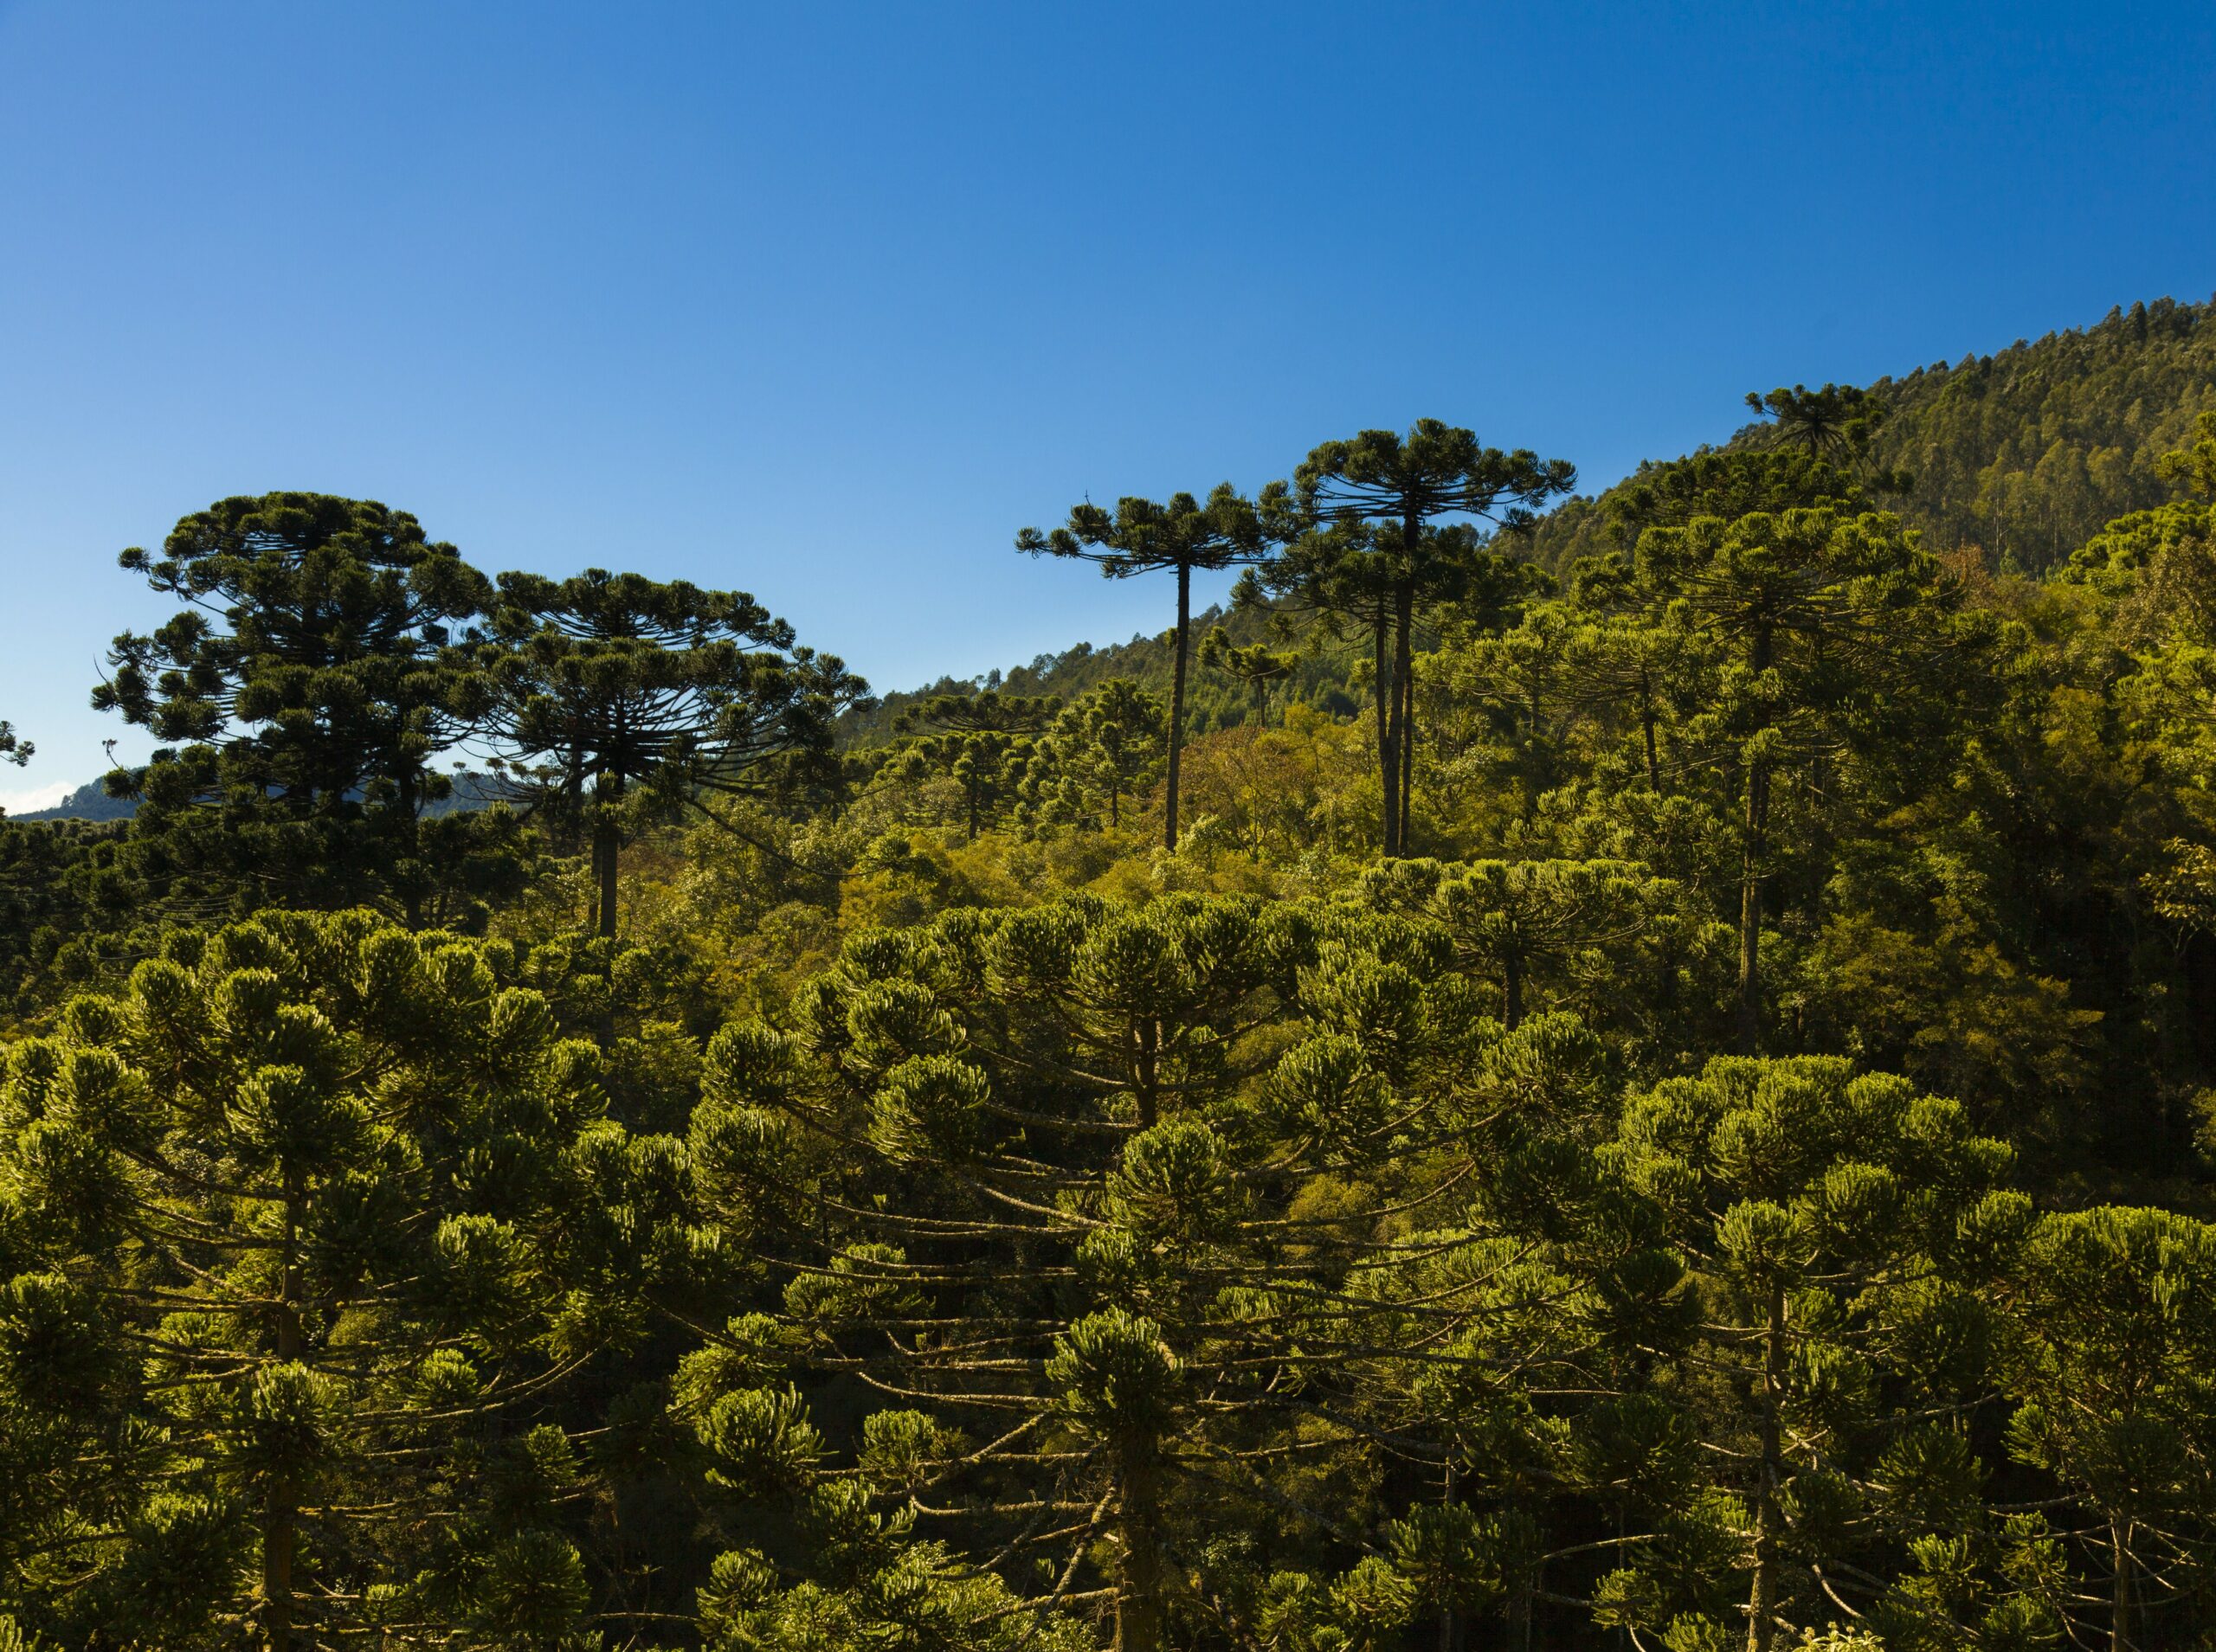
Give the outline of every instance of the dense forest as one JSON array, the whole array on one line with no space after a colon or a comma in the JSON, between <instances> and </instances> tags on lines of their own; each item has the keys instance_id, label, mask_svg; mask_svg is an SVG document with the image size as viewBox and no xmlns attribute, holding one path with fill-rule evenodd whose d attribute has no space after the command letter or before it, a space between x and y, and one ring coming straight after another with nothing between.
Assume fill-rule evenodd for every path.
<instances>
[{"instance_id":1,"label":"dense forest","mask_svg":"<svg viewBox=\"0 0 2216 1652\"><path fill-rule=\"evenodd\" d=\"M1159 588L1164 633L883 698L748 595L622 573L489 575L387 505L298 492L222 500L120 562L177 607L156 632L117 637L93 700L158 747L104 781L126 817L0 824L0 1649L711 1649L714 1652L1451 1652L2174 1649L2208 1645L2216 1591L2216 324L2168 302L1907 379L1755 395L1740 436L1581 498L1569 466L1433 420L1324 442L1259 486L1081 505L1013 547ZM1229 606L1195 608L1193 576L1234 571Z\"/></svg>"}]
</instances>

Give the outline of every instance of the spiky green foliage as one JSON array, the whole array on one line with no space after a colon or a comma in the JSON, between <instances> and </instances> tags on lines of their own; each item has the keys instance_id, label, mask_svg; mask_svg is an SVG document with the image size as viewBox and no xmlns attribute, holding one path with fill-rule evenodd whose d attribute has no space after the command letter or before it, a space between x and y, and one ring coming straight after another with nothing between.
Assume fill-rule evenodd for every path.
<instances>
[{"instance_id":1,"label":"spiky green foliage","mask_svg":"<svg viewBox=\"0 0 2216 1652\"><path fill-rule=\"evenodd\" d=\"M0 1415L18 1493L0 1517L12 1605L76 1644L91 1630L177 1648L233 1645L242 1625L270 1648L320 1643L382 1623L441 1624L503 1643L549 1644L575 1627L586 1597L568 1510L584 1483L575 1445L543 1411L551 1386L619 1331L622 1304L606 1288L606 1249L586 1214L607 1170L632 1149L606 1112L599 1052L564 1038L544 998L514 984L512 951L404 932L358 912L325 917L274 914L204 936L180 930L119 997L74 1000L50 1033L8 1051L0 1200L9 1278L0 1292Z\"/></svg>"},{"instance_id":2,"label":"spiky green foliage","mask_svg":"<svg viewBox=\"0 0 2216 1652\"><path fill-rule=\"evenodd\" d=\"M161 744L149 765L112 774L109 788L140 800L134 835L151 877L182 873L249 905L272 901L328 905L377 900L414 923L450 916L472 897L517 883L514 835L497 818L448 828L427 843L418 817L450 788L432 763L463 736L461 674L454 651L491 596L491 585L447 543L430 541L415 517L379 503L295 492L228 498L179 521L157 556L138 547L122 552L121 565L186 606L152 633L117 636L93 704L150 731Z\"/></svg>"}]
</instances>

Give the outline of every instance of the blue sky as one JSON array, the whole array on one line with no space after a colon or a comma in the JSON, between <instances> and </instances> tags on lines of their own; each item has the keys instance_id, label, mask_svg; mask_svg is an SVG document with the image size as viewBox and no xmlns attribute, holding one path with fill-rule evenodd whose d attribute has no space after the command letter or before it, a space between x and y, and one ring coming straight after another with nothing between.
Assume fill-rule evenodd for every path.
<instances>
[{"instance_id":1,"label":"blue sky","mask_svg":"<svg viewBox=\"0 0 2216 1652\"><path fill-rule=\"evenodd\" d=\"M2179 5L851 5L0 3L0 712L41 748L28 771L0 770L0 805L93 775L108 723L85 704L106 638L164 612L113 560L218 496L289 486L372 497L409 510L486 569L614 566L749 589L886 688L1161 627L1167 588L1018 559L1009 539L1082 498L1262 483L1324 438L1432 415L1578 463L1589 486L1731 430L1747 389L1873 376L2096 320L2114 303L2216 291L2216 7Z\"/></svg>"}]
</instances>

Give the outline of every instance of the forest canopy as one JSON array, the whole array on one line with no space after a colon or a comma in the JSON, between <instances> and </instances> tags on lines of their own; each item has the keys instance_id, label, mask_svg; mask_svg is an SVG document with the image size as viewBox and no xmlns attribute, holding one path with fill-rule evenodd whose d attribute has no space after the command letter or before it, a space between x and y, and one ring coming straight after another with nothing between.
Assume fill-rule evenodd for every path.
<instances>
[{"instance_id":1,"label":"forest canopy","mask_svg":"<svg viewBox=\"0 0 2216 1652\"><path fill-rule=\"evenodd\" d=\"M0 825L0 1649L514 1649L518 1652L1387 1652L2196 1648L2216 1623L2216 343L2206 307L2164 304L1906 379L1755 392L1741 436L1581 498L1567 463L1440 419L1323 439L1275 478L1097 508L1010 540L1157 589L1163 633L884 698L750 595L616 570L488 575L399 508L305 492L221 500L120 561L177 613L114 643L94 701L160 743L105 781L129 818ZM1193 575L1237 569L1233 601L1195 611Z\"/></svg>"}]
</instances>

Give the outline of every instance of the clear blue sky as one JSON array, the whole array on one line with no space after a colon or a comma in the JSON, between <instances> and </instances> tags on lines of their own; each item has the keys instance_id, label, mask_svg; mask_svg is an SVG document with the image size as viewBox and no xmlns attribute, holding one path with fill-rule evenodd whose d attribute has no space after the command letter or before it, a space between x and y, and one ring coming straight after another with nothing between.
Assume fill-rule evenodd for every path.
<instances>
[{"instance_id":1,"label":"clear blue sky","mask_svg":"<svg viewBox=\"0 0 2216 1652\"><path fill-rule=\"evenodd\" d=\"M0 803L93 775L106 724L85 703L106 637L163 611L113 560L218 496L291 486L383 498L489 569L605 565L748 588L887 688L1161 627L1168 588L1017 558L1009 538L1083 497L1260 484L1325 437L1434 415L1579 464L1589 485L1730 431L1747 389L1877 376L2097 319L2114 303L2216 290L2216 9L2207 5L1052 5L199 3L0 3L0 711L42 749L29 771L0 770Z\"/></svg>"}]
</instances>

